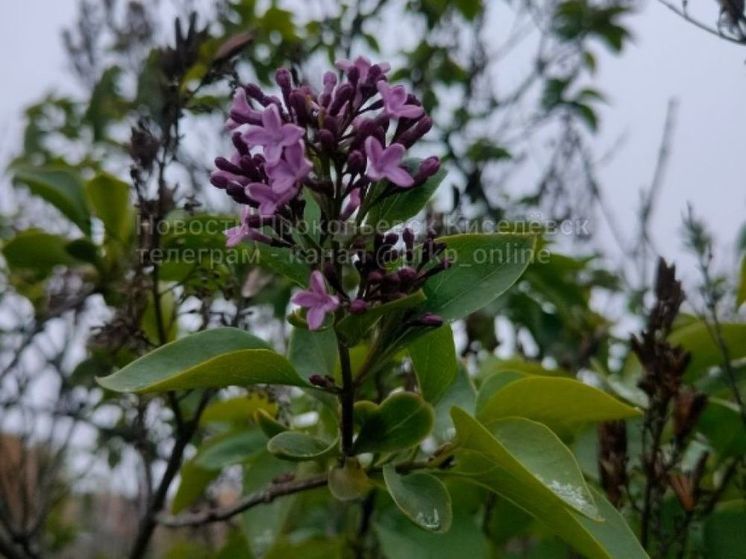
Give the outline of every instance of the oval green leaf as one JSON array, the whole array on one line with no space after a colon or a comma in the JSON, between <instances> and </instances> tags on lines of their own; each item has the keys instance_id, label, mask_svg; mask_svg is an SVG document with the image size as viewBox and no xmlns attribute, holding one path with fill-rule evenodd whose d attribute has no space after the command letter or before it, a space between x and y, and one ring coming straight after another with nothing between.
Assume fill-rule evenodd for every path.
<instances>
[{"instance_id":1,"label":"oval green leaf","mask_svg":"<svg viewBox=\"0 0 746 559\"><path fill-rule=\"evenodd\" d=\"M416 525L428 531L440 533L446 532L451 528L452 516L451 497L443 483L438 479L430 474L418 472L402 476L397 473L393 465L388 465L383 468L383 474L387 489L398 508Z\"/></svg>"},{"instance_id":2,"label":"oval green leaf","mask_svg":"<svg viewBox=\"0 0 746 559\"><path fill-rule=\"evenodd\" d=\"M608 421L639 416L640 412L603 391L573 379L542 376L534 376L513 380L498 390L479 407L478 417L481 422L488 426L500 419L513 416L527 418L545 424L561 436L569 436L587 423Z\"/></svg>"},{"instance_id":3,"label":"oval green leaf","mask_svg":"<svg viewBox=\"0 0 746 559\"><path fill-rule=\"evenodd\" d=\"M79 173L76 169L62 165L43 167L19 166L14 167L14 182L26 185L33 194L40 197L55 207L82 231L87 236L90 232L90 218L84 192L84 185Z\"/></svg>"},{"instance_id":4,"label":"oval green leaf","mask_svg":"<svg viewBox=\"0 0 746 559\"><path fill-rule=\"evenodd\" d=\"M362 422L359 434L354 444L355 453L374 452L392 452L412 447L424 439L431 431L434 420L434 412L432 407L418 396L408 392L399 392L389 396L381 405L367 412Z\"/></svg>"},{"instance_id":5,"label":"oval green leaf","mask_svg":"<svg viewBox=\"0 0 746 559\"><path fill-rule=\"evenodd\" d=\"M590 559L644 559L648 557L622 516L601 494L586 487L574 458L566 447L544 425L523 419L501 420L510 427L497 430L497 437L463 411L454 407L452 414L459 436L460 448L457 454L457 466L452 472L471 482L494 491L529 513L582 554ZM595 510L595 520L577 509ZM555 477L561 471L561 479ZM524 425L514 429L519 423Z\"/></svg>"},{"instance_id":6,"label":"oval green leaf","mask_svg":"<svg viewBox=\"0 0 746 559\"><path fill-rule=\"evenodd\" d=\"M446 244L446 253L452 260L452 266L430 278L423 287L427 300L424 305L424 310L437 314L448 320L457 320L487 305L513 285L523 273L533 257L535 239L534 235L508 234L466 234L441 238L437 240Z\"/></svg>"},{"instance_id":7,"label":"oval green leaf","mask_svg":"<svg viewBox=\"0 0 746 559\"><path fill-rule=\"evenodd\" d=\"M455 379L458 372L458 364L454 342L453 333L449 325L444 325L417 339L407 347L412 360L420 391L427 402L435 403L443 396Z\"/></svg>"},{"instance_id":8,"label":"oval green leaf","mask_svg":"<svg viewBox=\"0 0 746 559\"><path fill-rule=\"evenodd\" d=\"M279 458L294 461L305 461L318 459L330 455L336 448L337 444L336 440L330 443L308 434L294 431L284 431L272 437L267 443L267 447L268 451Z\"/></svg>"},{"instance_id":9,"label":"oval green leaf","mask_svg":"<svg viewBox=\"0 0 746 559\"><path fill-rule=\"evenodd\" d=\"M217 328L188 336L165 345L131 363L110 376L96 379L100 385L113 391L131 393L146 393L203 388L218 388L235 385L244 386L259 384L279 384L301 386L308 386L287 360L269 348L265 342L237 328Z\"/></svg>"}]
</instances>

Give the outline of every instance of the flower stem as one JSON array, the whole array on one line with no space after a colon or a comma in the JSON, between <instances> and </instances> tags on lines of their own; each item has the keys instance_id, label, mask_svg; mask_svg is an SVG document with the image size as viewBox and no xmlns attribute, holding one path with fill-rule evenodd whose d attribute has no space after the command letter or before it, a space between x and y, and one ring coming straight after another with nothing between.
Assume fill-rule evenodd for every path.
<instances>
[{"instance_id":1,"label":"flower stem","mask_svg":"<svg viewBox=\"0 0 746 559\"><path fill-rule=\"evenodd\" d=\"M346 456L350 456L354 453L352 452L354 417L354 395L355 391L350 360L349 349L340 341L338 344L342 377L342 388L339 394L341 409L341 413L340 432L342 453Z\"/></svg>"}]
</instances>

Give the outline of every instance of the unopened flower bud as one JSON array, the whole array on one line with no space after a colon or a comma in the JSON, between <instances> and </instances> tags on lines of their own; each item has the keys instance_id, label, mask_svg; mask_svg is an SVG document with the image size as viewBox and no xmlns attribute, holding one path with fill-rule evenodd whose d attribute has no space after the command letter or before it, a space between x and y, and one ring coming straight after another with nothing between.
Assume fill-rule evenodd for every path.
<instances>
[{"instance_id":1,"label":"unopened flower bud","mask_svg":"<svg viewBox=\"0 0 746 559\"><path fill-rule=\"evenodd\" d=\"M306 126L309 121L308 109L306 101L306 96L299 90L294 90L289 94L288 103L294 112L296 116L297 123L301 126Z\"/></svg>"},{"instance_id":2,"label":"unopened flower bud","mask_svg":"<svg viewBox=\"0 0 746 559\"><path fill-rule=\"evenodd\" d=\"M221 170L234 174L242 175L242 169L227 159L223 157L217 157L214 162L216 167Z\"/></svg>"},{"instance_id":3,"label":"unopened flower bud","mask_svg":"<svg viewBox=\"0 0 746 559\"><path fill-rule=\"evenodd\" d=\"M411 228L408 227L403 230L402 235L403 242L404 242L407 249L411 250L413 247L415 239L415 235Z\"/></svg>"},{"instance_id":4,"label":"unopened flower bud","mask_svg":"<svg viewBox=\"0 0 746 559\"><path fill-rule=\"evenodd\" d=\"M383 273L378 270L374 270L368 274L367 279L368 284L380 284L383 279Z\"/></svg>"},{"instance_id":5,"label":"unopened flower bud","mask_svg":"<svg viewBox=\"0 0 746 559\"><path fill-rule=\"evenodd\" d=\"M432 128L433 122L430 117L424 116L416 124L405 131L401 134L399 136L395 141L407 148L411 147L416 142L420 139Z\"/></svg>"},{"instance_id":6,"label":"unopened flower bud","mask_svg":"<svg viewBox=\"0 0 746 559\"><path fill-rule=\"evenodd\" d=\"M226 189L230 182L228 178L223 173L219 172L213 172L210 176L210 181L212 185L218 188L222 189Z\"/></svg>"},{"instance_id":7,"label":"unopened flower bud","mask_svg":"<svg viewBox=\"0 0 746 559\"><path fill-rule=\"evenodd\" d=\"M351 302L349 307L350 313L355 314L361 314L365 312L368 308L368 304L364 299L358 298Z\"/></svg>"},{"instance_id":8,"label":"unopened flower bud","mask_svg":"<svg viewBox=\"0 0 746 559\"><path fill-rule=\"evenodd\" d=\"M336 146L336 139L334 134L330 130L322 129L317 132L317 137L322 147L327 151L333 151Z\"/></svg>"},{"instance_id":9,"label":"unopened flower bud","mask_svg":"<svg viewBox=\"0 0 746 559\"><path fill-rule=\"evenodd\" d=\"M418 274L413 268L409 267L404 267L398 271L398 276L402 285L407 286L411 285L417 278Z\"/></svg>"},{"instance_id":10,"label":"unopened flower bud","mask_svg":"<svg viewBox=\"0 0 746 559\"><path fill-rule=\"evenodd\" d=\"M289 90L292 86L292 78L291 74L289 70L285 68L279 68L275 74L275 80L278 86L283 90L287 89Z\"/></svg>"},{"instance_id":11,"label":"unopened flower bud","mask_svg":"<svg viewBox=\"0 0 746 559\"><path fill-rule=\"evenodd\" d=\"M347 170L352 174L360 174L364 172L366 167L366 158L361 151L357 150L353 150L349 152L347 160Z\"/></svg>"},{"instance_id":12,"label":"unopened flower bud","mask_svg":"<svg viewBox=\"0 0 746 559\"><path fill-rule=\"evenodd\" d=\"M444 322L442 317L438 315L431 313L426 313L419 319L419 323L424 326L433 327L438 327L442 326Z\"/></svg>"},{"instance_id":13,"label":"unopened flower bud","mask_svg":"<svg viewBox=\"0 0 746 559\"><path fill-rule=\"evenodd\" d=\"M237 132L232 135L232 141L238 152L242 155L248 155L250 152L249 146L246 143L242 138L240 132Z\"/></svg>"},{"instance_id":14,"label":"unopened flower bud","mask_svg":"<svg viewBox=\"0 0 746 559\"><path fill-rule=\"evenodd\" d=\"M338 113L346 102L348 102L352 97L354 93L354 87L348 83L344 83L337 87L334 93L334 96L329 109L330 114L334 115Z\"/></svg>"}]
</instances>

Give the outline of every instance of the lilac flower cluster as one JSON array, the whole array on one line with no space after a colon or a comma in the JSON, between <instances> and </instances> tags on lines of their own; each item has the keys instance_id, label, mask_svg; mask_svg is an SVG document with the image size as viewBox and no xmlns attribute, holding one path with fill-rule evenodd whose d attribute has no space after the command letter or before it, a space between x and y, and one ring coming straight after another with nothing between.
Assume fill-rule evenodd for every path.
<instances>
[{"instance_id":1,"label":"lilac flower cluster","mask_svg":"<svg viewBox=\"0 0 746 559\"><path fill-rule=\"evenodd\" d=\"M305 84L295 84L290 71L280 68L274 77L281 94L268 95L255 85L239 87L234 96L226 128L231 131L235 152L228 158L218 157L210 181L243 206L240 224L226 231L228 246L235 246L245 240L290 247L297 242L290 229L303 218L304 207L310 191L319 203L325 222L345 221L355 217L360 224L372 202L373 194L379 199L398 190L419 187L439 170L440 163L437 157L425 158L414 168L403 163L407 150L428 132L432 125L419 100L402 86L389 84L386 74L390 68L387 63L373 64L363 56L353 61L342 60L337 63L342 79L333 71L324 74L320 93ZM320 327L326 314L351 303L343 292L337 289L338 295L328 294L323 273L313 272L310 289L295 296L294 302L308 309L308 324L313 330ZM364 310L360 302L349 310Z\"/></svg>"}]
</instances>

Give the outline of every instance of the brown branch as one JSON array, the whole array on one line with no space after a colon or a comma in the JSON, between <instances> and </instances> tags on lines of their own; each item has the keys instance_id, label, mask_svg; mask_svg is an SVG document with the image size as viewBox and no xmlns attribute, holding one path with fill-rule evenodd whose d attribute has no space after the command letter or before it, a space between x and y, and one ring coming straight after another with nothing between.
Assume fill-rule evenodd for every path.
<instances>
[{"instance_id":1,"label":"brown branch","mask_svg":"<svg viewBox=\"0 0 746 559\"><path fill-rule=\"evenodd\" d=\"M205 525L209 523L224 521L257 505L270 503L277 498L288 495L324 486L327 484L327 475L319 476L274 484L262 490L246 496L233 505L225 508L209 510L205 512L176 516L158 516L157 521L162 525L173 528Z\"/></svg>"}]
</instances>

